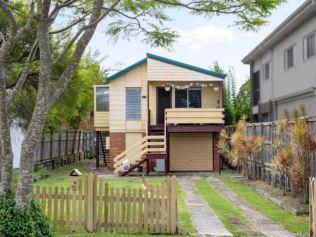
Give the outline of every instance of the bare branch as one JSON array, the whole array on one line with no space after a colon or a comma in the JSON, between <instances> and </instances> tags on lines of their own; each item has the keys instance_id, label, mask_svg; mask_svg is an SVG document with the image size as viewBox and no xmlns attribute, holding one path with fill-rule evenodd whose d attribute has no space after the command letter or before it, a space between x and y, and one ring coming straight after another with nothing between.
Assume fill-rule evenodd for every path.
<instances>
[{"instance_id":1,"label":"bare branch","mask_svg":"<svg viewBox=\"0 0 316 237\"><path fill-rule=\"evenodd\" d=\"M16 35L17 31L17 24L13 14L9 8L7 4L4 0L0 0L0 7L6 16L7 20L9 21L10 27L10 34L12 38Z\"/></svg>"},{"instance_id":2,"label":"bare branch","mask_svg":"<svg viewBox=\"0 0 316 237\"><path fill-rule=\"evenodd\" d=\"M110 8L106 9L106 10L101 16L96 19L92 21L90 19L90 23L86 26L81 27L78 31L68 43L63 50L57 59L55 60L54 61L53 65L55 66L65 55L67 52L72 46L80 36L83 32L89 29L94 27L103 19L112 11L114 10L114 9L118 4L121 0L115 0L117 1L113 4L112 4Z\"/></svg>"},{"instance_id":3,"label":"bare branch","mask_svg":"<svg viewBox=\"0 0 316 237\"><path fill-rule=\"evenodd\" d=\"M63 91L70 81L75 71L75 69L79 63L83 54L95 31L98 22L111 12L119 3L122 0L116 0L106 12L101 15L101 11L100 6L102 9L103 0L95 0L93 9L89 24L80 38L77 44L71 59L67 67L58 80L51 90L50 103L54 103L57 98L61 95Z\"/></svg>"},{"instance_id":4,"label":"bare branch","mask_svg":"<svg viewBox=\"0 0 316 237\"><path fill-rule=\"evenodd\" d=\"M35 40L27 58L23 69L22 72L21 72L16 84L12 89L10 93L10 100L21 90L25 82L30 70L32 63L33 59L34 60L38 47L38 39L35 39Z\"/></svg>"},{"instance_id":5,"label":"bare branch","mask_svg":"<svg viewBox=\"0 0 316 237\"><path fill-rule=\"evenodd\" d=\"M51 34L56 34L66 31L71 28L83 21L85 20L88 15L90 15L90 11L89 13L87 13L83 16L73 22L66 26L60 29L52 31L52 32L49 33Z\"/></svg>"},{"instance_id":6,"label":"bare branch","mask_svg":"<svg viewBox=\"0 0 316 237\"><path fill-rule=\"evenodd\" d=\"M55 18L55 17L62 8L69 6L78 1L79 0L68 0L63 3L59 5L58 3L56 4L54 9L52 11L49 16L51 18Z\"/></svg>"},{"instance_id":7,"label":"bare branch","mask_svg":"<svg viewBox=\"0 0 316 237\"><path fill-rule=\"evenodd\" d=\"M19 30L18 35L17 37L19 38L25 33L28 31L29 31L30 27L31 27L34 15L35 1L33 0L32 1L30 5L29 15L28 20L24 27Z\"/></svg>"}]
</instances>

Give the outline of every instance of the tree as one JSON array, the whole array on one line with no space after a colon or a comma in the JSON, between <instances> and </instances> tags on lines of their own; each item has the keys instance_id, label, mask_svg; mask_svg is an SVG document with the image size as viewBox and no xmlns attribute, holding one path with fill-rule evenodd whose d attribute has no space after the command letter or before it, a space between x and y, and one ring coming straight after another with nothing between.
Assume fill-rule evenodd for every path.
<instances>
[{"instance_id":1,"label":"tree","mask_svg":"<svg viewBox=\"0 0 316 237\"><path fill-rule=\"evenodd\" d=\"M47 132L53 132L58 131L65 126L67 126L72 129L78 129L80 125L85 124L89 121L93 112L93 90L90 89L96 84L103 84L105 80L104 74L100 68L99 62L93 59L92 55L90 53L84 56L76 70L70 83L61 96L52 107L45 122L44 131ZM38 85L38 72L32 70L32 77L27 80L23 88L13 99L9 107L10 114L11 114L10 118L13 123L26 130L32 117L32 111L35 105ZM62 70L69 60L67 56L59 65ZM61 73L60 72L56 72L55 76Z\"/></svg>"},{"instance_id":2,"label":"tree","mask_svg":"<svg viewBox=\"0 0 316 237\"><path fill-rule=\"evenodd\" d=\"M250 80L248 79L240 88L236 97L235 108L236 106L236 121L238 121L244 116L248 119L250 119Z\"/></svg>"},{"instance_id":3,"label":"tree","mask_svg":"<svg viewBox=\"0 0 316 237\"><path fill-rule=\"evenodd\" d=\"M235 104L236 96L236 88L235 75L233 67L230 67L227 73L226 72L226 77L224 80L224 109L225 121L225 125L232 125L236 123L236 102ZM225 71L221 67L217 61L214 61L212 64L211 69L216 72L223 74L225 74Z\"/></svg>"},{"instance_id":4,"label":"tree","mask_svg":"<svg viewBox=\"0 0 316 237\"><path fill-rule=\"evenodd\" d=\"M5 155L4 160L12 160L12 156L6 156L13 153L6 149L12 146L4 142L10 139L7 108L8 100L6 89L6 78L5 71L7 67L6 60L14 49L15 42L21 39L26 27L34 21L36 25L36 38L19 78L13 91L13 95L23 86L38 45L39 53L39 80L36 101L28 128L22 146L20 162L19 179L16 194L16 207L20 210L27 208L31 202L33 189L32 176L34 165L34 155L43 130L44 124L50 110L66 88L73 76L83 54L95 31L97 26L103 19L107 17L107 33L115 37L122 36L128 38L138 35L142 33L144 37L143 42L150 45L170 48L177 37L177 32L165 27L165 23L171 19L164 11L169 8L188 9L190 13L208 17L221 14L233 14L236 18L235 25L246 30L256 29L266 22L266 18L270 15L270 11L285 0L261 1L246 1L242 0L226 1L221 0L207 1L153 0L134 1L130 0L113 0L109 1L97 0L86 1L74 0L55 1L49 0L37 0L26 4L29 8L29 22L19 30L18 25L10 4L4 0L0 0L0 8L6 16L9 24L9 37L3 37L0 52L0 99L1 133L2 149ZM59 52L55 53L50 42L51 37L65 32L72 34L72 38L66 42L66 46ZM59 62L73 46L74 49L69 61L59 77L53 81L54 71ZM68 20L66 24L60 28L56 28L54 24L58 17ZM2 187L5 181L1 179ZM6 188L10 188L9 184Z\"/></svg>"}]
</instances>

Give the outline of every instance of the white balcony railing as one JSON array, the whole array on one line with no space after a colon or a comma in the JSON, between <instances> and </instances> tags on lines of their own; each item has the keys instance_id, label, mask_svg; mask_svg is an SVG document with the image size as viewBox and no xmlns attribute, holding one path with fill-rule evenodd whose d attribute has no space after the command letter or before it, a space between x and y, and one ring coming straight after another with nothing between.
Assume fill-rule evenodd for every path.
<instances>
[{"instance_id":1,"label":"white balcony railing","mask_svg":"<svg viewBox=\"0 0 316 237\"><path fill-rule=\"evenodd\" d=\"M166 109L165 112L165 118L166 124L223 124L224 122L224 113L223 115L224 109L222 108L173 108L171 109Z\"/></svg>"}]
</instances>

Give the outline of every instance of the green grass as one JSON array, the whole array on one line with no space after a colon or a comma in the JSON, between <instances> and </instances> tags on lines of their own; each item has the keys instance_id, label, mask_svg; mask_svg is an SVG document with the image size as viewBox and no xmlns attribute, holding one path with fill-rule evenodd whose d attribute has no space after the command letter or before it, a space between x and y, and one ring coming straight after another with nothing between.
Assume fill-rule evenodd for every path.
<instances>
[{"instance_id":1,"label":"green grass","mask_svg":"<svg viewBox=\"0 0 316 237\"><path fill-rule=\"evenodd\" d=\"M294 233L299 234L306 234L309 230L308 217L304 216L296 216L290 213L279 207L270 201L259 195L247 185L242 183L238 180L225 176L220 176L220 180L226 185L230 188L240 197L252 205L258 210L277 223L281 225L286 229Z\"/></svg>"},{"instance_id":2,"label":"green grass","mask_svg":"<svg viewBox=\"0 0 316 237\"><path fill-rule=\"evenodd\" d=\"M249 227L250 223L249 222L242 213L240 213L238 209L231 203L215 190L211 185L211 184L204 179L194 180L194 185L196 188L198 196L199 195L208 203L211 208L216 214L219 219L232 234L237 237L248 236L250 230Z\"/></svg>"}]
</instances>

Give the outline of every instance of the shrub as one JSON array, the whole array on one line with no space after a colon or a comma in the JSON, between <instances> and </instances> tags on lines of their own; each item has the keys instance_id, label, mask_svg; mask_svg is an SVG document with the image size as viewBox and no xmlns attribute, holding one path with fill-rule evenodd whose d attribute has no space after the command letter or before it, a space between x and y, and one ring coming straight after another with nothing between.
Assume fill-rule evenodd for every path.
<instances>
[{"instance_id":1,"label":"shrub","mask_svg":"<svg viewBox=\"0 0 316 237\"><path fill-rule=\"evenodd\" d=\"M14 194L8 192L0 196L0 233L7 237L45 237L50 237L54 235L50 226L48 218L46 217L38 203L32 201L30 208L27 210L21 211L15 210L15 201Z\"/></svg>"},{"instance_id":2,"label":"shrub","mask_svg":"<svg viewBox=\"0 0 316 237\"><path fill-rule=\"evenodd\" d=\"M236 126L236 129L230 140L226 133L223 129L220 135L220 139L217 145L222 154L227 158L230 164L234 167L241 167L243 171L245 177L249 179L255 179L255 173L254 168L255 170L256 155L260 152L264 145L264 138L260 136L253 136L255 135L248 136L246 132L247 125L246 118L242 117ZM249 161L253 165L249 168Z\"/></svg>"}]
</instances>

